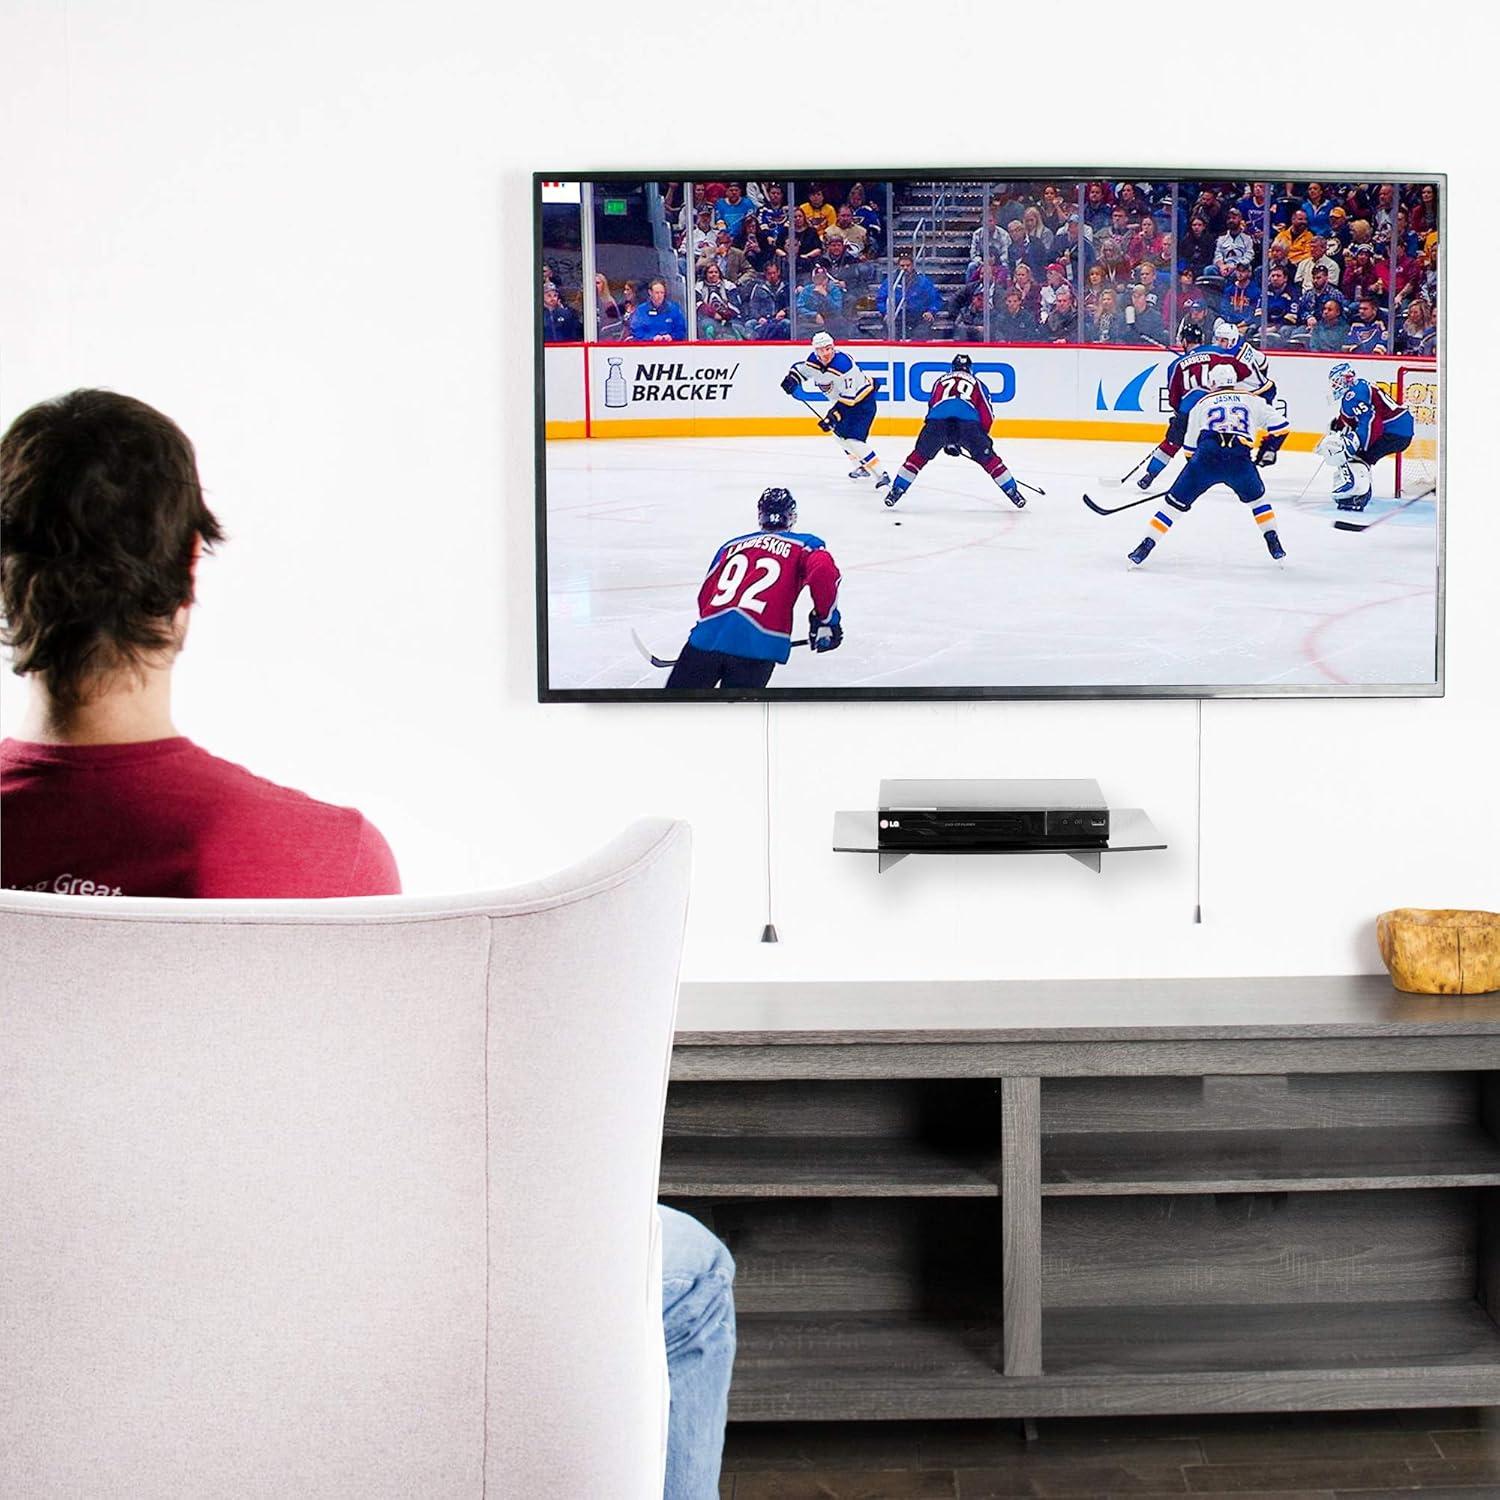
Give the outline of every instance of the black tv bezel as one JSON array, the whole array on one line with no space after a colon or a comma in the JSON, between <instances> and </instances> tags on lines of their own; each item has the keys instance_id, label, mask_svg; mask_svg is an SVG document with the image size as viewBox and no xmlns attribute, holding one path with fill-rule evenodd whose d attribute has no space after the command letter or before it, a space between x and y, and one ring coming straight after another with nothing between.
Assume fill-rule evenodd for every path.
<instances>
[{"instance_id":1,"label":"black tv bezel","mask_svg":"<svg viewBox=\"0 0 1500 1500\"><path fill-rule=\"evenodd\" d=\"M1435 670L1433 682L1406 684L1190 684L1150 686L868 687L717 689L664 692L660 686L637 688L555 688L550 685L546 497L545 350L540 298L533 311L534 383L535 553L537 695L539 703L667 702L672 703L1087 701L1099 700L1310 699L1443 698L1446 691L1446 493L1447 439L1446 401L1439 410ZM1439 287L1447 281L1448 174L1438 171L1310 167L1279 168L1220 166L1057 166L884 167L811 165L791 168L761 166L551 170L532 173L533 287L545 260L541 193L543 181L688 181L705 172L738 180L826 178L1011 181L1171 179L1433 183L1439 188ZM1446 295L1439 297L1436 368L1440 384L1446 383Z\"/></svg>"}]
</instances>

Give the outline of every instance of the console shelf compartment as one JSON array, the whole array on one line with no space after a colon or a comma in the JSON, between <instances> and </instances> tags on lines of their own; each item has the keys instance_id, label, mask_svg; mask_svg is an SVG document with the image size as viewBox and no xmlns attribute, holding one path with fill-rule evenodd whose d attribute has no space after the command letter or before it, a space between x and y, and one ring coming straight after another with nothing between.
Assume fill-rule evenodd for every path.
<instances>
[{"instance_id":1,"label":"console shelf compartment","mask_svg":"<svg viewBox=\"0 0 1500 1500\"><path fill-rule=\"evenodd\" d=\"M1403 996L1382 975L1329 978L981 983L812 983L684 985L662 1154L662 1194L710 1224L736 1256L739 1349L729 1415L738 1420L880 1420L1500 1405L1500 1000Z\"/></svg>"}]
</instances>

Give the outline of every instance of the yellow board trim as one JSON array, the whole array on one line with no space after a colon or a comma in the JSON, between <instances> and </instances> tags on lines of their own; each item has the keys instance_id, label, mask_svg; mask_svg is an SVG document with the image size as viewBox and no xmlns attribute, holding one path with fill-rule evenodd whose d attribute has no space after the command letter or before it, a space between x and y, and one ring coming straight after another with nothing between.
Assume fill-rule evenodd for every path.
<instances>
[{"instance_id":1,"label":"yellow board trim","mask_svg":"<svg viewBox=\"0 0 1500 1500\"><path fill-rule=\"evenodd\" d=\"M641 419L595 419L592 425L592 439L628 439L819 435L815 424L803 417L666 417ZM1157 443L1163 435L1166 421L1136 422L1081 419L997 419L990 430L993 438L1034 438ZM890 436L916 436L924 422L920 417L878 417L868 440L873 446ZM545 434L548 441L584 438L586 425L580 421L547 421ZM1290 433L1285 447L1294 451L1314 451L1324 432Z\"/></svg>"}]
</instances>

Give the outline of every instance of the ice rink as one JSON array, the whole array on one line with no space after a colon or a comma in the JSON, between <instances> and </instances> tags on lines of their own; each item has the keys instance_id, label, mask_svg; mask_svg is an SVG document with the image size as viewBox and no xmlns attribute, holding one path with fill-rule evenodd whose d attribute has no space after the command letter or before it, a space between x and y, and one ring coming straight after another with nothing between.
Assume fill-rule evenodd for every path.
<instances>
[{"instance_id":1,"label":"ice rink","mask_svg":"<svg viewBox=\"0 0 1500 1500\"><path fill-rule=\"evenodd\" d=\"M1398 510L1378 497L1360 520L1390 519L1362 534L1335 531L1330 472L1313 454L1289 453L1264 474L1287 561L1272 562L1248 509L1223 487L1211 491L1175 524L1143 568L1131 566L1125 555L1146 533L1155 504L1101 518L1082 505L1083 491L1107 507L1138 495L1115 482L1146 450L1128 442L996 441L1016 477L1047 490L1018 512L968 459L937 456L895 508L887 509L870 480L850 481L845 453L827 436L776 438L557 441L547 444L550 684L557 689L660 687L667 674L644 661L631 640L633 627L657 655L674 658L696 619L696 594L719 545L756 527L756 498L770 484L790 487L799 505L798 529L822 536L842 571L840 603L846 635L842 649L816 658L802 648L772 678L771 688L1022 687L1424 684L1435 680L1437 524L1432 498ZM872 439L893 476L913 440L881 436L878 421ZM1375 496L1392 493L1392 461L1375 468Z\"/></svg>"}]
</instances>

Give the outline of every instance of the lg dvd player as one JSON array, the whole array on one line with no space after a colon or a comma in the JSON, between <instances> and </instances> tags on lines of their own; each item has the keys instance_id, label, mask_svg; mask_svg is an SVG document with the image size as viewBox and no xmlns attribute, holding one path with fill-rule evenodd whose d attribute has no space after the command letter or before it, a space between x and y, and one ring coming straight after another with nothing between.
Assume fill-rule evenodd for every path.
<instances>
[{"instance_id":1,"label":"lg dvd player","mask_svg":"<svg viewBox=\"0 0 1500 1500\"><path fill-rule=\"evenodd\" d=\"M882 780L878 814L878 848L896 850L995 850L1057 847L1104 848L1109 838L1109 811L1097 781L1082 779L1061 780Z\"/></svg>"}]
</instances>

